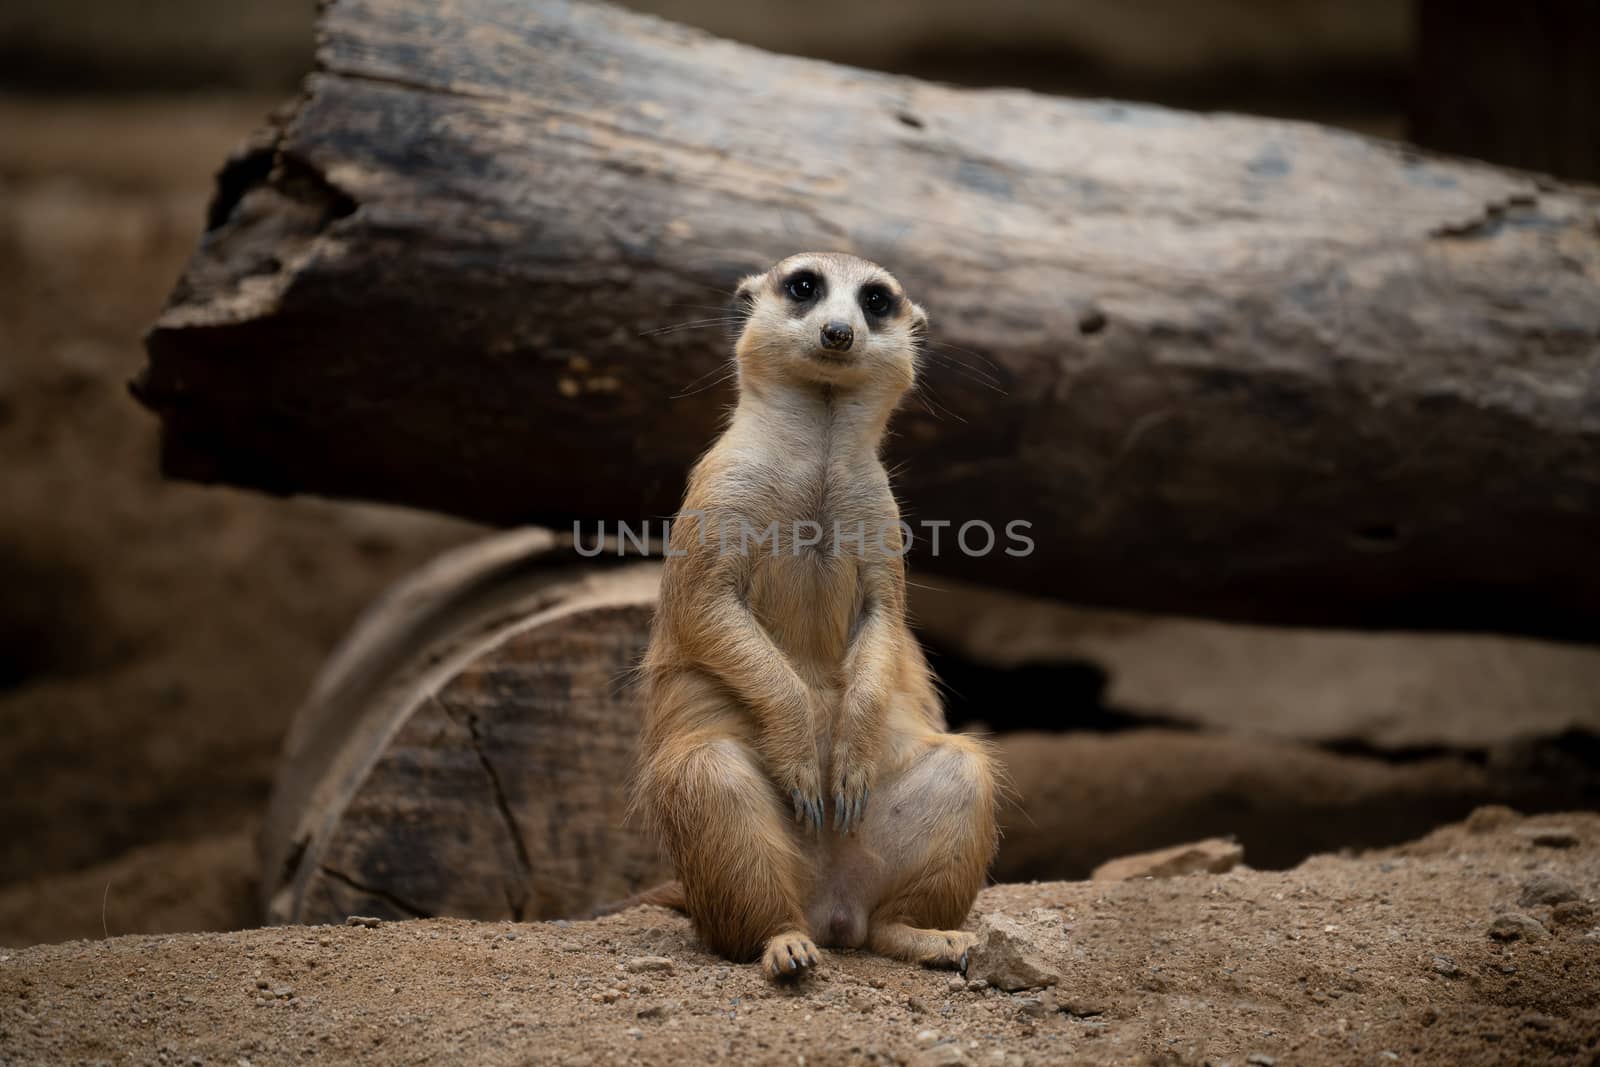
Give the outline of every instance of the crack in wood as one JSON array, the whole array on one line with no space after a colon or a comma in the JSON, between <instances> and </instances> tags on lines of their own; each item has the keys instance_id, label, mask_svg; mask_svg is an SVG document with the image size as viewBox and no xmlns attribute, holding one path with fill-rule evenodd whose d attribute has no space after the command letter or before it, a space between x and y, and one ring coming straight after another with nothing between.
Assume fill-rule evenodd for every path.
<instances>
[{"instance_id":1,"label":"crack in wood","mask_svg":"<svg viewBox=\"0 0 1600 1067\"><path fill-rule=\"evenodd\" d=\"M487 777L492 795L513 847L524 892L520 899L513 894L509 885L506 891L507 903L514 921L523 921L527 904L527 888L532 882L532 863L517 819L498 775L487 755L479 729L479 719L474 715L467 714L464 722L435 694L430 694L428 699L442 714L466 728L474 752Z\"/></svg>"}]
</instances>

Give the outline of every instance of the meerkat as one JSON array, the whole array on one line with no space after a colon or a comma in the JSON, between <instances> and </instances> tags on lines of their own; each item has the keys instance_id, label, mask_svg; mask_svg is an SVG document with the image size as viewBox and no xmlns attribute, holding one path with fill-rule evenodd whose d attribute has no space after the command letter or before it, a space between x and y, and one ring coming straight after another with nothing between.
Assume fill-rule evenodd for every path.
<instances>
[{"instance_id":1,"label":"meerkat","mask_svg":"<svg viewBox=\"0 0 1600 1067\"><path fill-rule=\"evenodd\" d=\"M949 732L932 674L906 620L904 528L879 451L891 414L914 381L926 316L885 269L847 254L807 253L793 256L738 285L737 404L722 435L694 467L664 562L659 605L643 667L647 709L634 795L676 868L679 884L657 900L682 904L706 945L729 959L759 962L772 978L792 978L819 966L819 947L855 948L926 965L963 968L974 936L960 930L996 850L997 767L983 741Z\"/></svg>"}]
</instances>

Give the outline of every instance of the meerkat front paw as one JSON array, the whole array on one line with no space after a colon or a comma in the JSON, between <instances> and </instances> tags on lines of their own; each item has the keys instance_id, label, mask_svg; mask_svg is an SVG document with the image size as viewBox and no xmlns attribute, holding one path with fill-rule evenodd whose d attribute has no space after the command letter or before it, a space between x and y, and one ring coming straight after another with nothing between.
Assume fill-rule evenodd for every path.
<instances>
[{"instance_id":1,"label":"meerkat front paw","mask_svg":"<svg viewBox=\"0 0 1600 1067\"><path fill-rule=\"evenodd\" d=\"M832 826L835 833L852 834L860 828L870 795L872 778L870 767L852 761L847 751L837 757L831 780L834 813Z\"/></svg>"},{"instance_id":2,"label":"meerkat front paw","mask_svg":"<svg viewBox=\"0 0 1600 1067\"><path fill-rule=\"evenodd\" d=\"M818 966L820 962L820 954L810 937L802 931L792 930L777 935L767 941L761 966L768 977L777 980L797 978Z\"/></svg>"},{"instance_id":3,"label":"meerkat front paw","mask_svg":"<svg viewBox=\"0 0 1600 1067\"><path fill-rule=\"evenodd\" d=\"M820 834L823 826L824 808L822 797L820 771L814 759L811 763L791 762L775 769L774 776L780 788L793 805L794 820L814 834Z\"/></svg>"}]
</instances>

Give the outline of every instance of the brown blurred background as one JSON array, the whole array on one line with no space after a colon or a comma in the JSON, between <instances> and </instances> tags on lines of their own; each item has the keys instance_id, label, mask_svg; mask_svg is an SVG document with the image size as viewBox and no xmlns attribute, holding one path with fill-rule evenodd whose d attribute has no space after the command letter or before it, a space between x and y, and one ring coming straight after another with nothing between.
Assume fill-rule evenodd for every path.
<instances>
[{"instance_id":1,"label":"brown blurred background","mask_svg":"<svg viewBox=\"0 0 1600 1067\"><path fill-rule=\"evenodd\" d=\"M0 944L252 923L253 825L263 806L284 728L323 658L356 615L388 581L478 530L460 522L396 510L165 483L155 474L156 422L129 399L124 385L141 363L140 341L201 231L212 176L230 147L294 90L312 62L313 0L10 0L0 11L0 567L0 935ZM1307 119L1582 178L1600 176L1600 95L1586 57L1600 53L1594 5L1368 0L1093 0L1047 5L1018 0L776 3L661 0L631 5L765 47L939 79ZM1379 768L1440 760L1441 816L1470 803L1459 775L1541 774L1592 802L1600 719L1600 655L1589 649L1489 638L1314 634L1089 613L1010 601L942 617L936 597L921 607L939 641L1004 649L1018 668L1009 678L963 677L960 660L946 658L961 716L995 719L971 694L1005 684L1028 714L1000 725L1046 729L1193 730L1278 739L1359 756ZM1305 853L1290 841L1265 844L1284 863ZM1239 803L1248 808L1249 778L1273 769L1243 767Z\"/></svg>"}]
</instances>

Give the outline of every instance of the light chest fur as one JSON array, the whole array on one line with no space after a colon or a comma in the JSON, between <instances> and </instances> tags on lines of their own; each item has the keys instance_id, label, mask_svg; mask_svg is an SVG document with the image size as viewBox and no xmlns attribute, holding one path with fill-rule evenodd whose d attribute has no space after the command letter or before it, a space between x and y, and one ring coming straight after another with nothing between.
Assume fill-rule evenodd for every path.
<instances>
[{"instance_id":1,"label":"light chest fur","mask_svg":"<svg viewBox=\"0 0 1600 1067\"><path fill-rule=\"evenodd\" d=\"M782 403L742 404L727 432L696 470L687 504L717 500L706 535L721 540L720 551L746 554L740 593L754 616L817 689L836 689L849 641L867 603L862 569L899 550L898 511L874 441L863 438L873 431L859 405L818 390L783 397Z\"/></svg>"}]
</instances>

